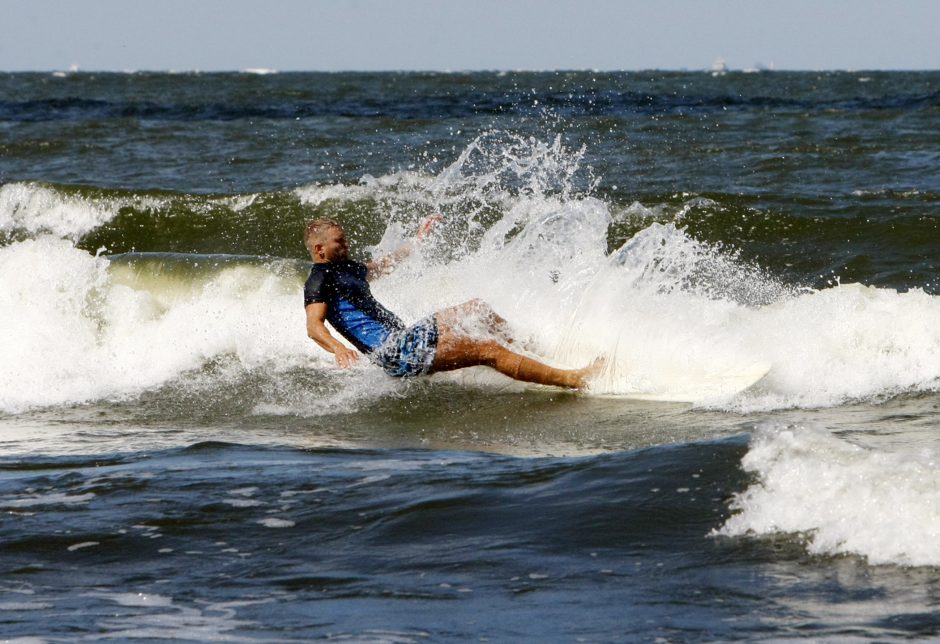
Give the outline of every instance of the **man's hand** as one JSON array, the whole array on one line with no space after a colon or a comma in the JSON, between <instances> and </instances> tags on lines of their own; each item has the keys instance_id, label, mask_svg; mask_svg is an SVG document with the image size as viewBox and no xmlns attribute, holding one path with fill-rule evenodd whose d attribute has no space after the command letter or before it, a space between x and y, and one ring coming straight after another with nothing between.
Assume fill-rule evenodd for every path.
<instances>
[{"instance_id":1,"label":"man's hand","mask_svg":"<svg viewBox=\"0 0 940 644\"><path fill-rule=\"evenodd\" d=\"M415 246L413 242L404 244L395 251L377 260L366 262L367 270L368 268L367 280L371 281L376 278L388 274L394 269L396 265L414 252ZM416 239L420 242L430 234L435 225L443 219L442 215L438 214L434 214L425 219L419 226L416 235Z\"/></svg>"},{"instance_id":2,"label":"man's hand","mask_svg":"<svg viewBox=\"0 0 940 644\"><path fill-rule=\"evenodd\" d=\"M327 304L322 302L314 302L306 305L307 332L309 337L315 341L322 348L334 354L336 364L342 368L348 368L357 363L360 354L355 350L351 349L332 336L325 324L327 309Z\"/></svg>"},{"instance_id":3,"label":"man's hand","mask_svg":"<svg viewBox=\"0 0 940 644\"><path fill-rule=\"evenodd\" d=\"M343 344L334 348L333 352L335 357L336 363L340 368L349 368L356 364L360 355L357 351L347 348Z\"/></svg>"},{"instance_id":4,"label":"man's hand","mask_svg":"<svg viewBox=\"0 0 940 644\"><path fill-rule=\"evenodd\" d=\"M419 225L416 236L418 240L422 240L429 235L436 224L443 220L443 216L439 212L428 217Z\"/></svg>"}]
</instances>

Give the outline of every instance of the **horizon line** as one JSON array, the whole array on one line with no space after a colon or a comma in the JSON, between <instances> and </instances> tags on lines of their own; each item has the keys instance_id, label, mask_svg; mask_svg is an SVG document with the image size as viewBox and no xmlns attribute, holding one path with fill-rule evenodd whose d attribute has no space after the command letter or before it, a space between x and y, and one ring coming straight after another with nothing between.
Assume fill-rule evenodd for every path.
<instances>
[{"instance_id":1,"label":"horizon line","mask_svg":"<svg viewBox=\"0 0 940 644\"><path fill-rule=\"evenodd\" d=\"M189 69L157 68L137 69L83 68L74 65L69 68L23 69L0 70L0 74L77 74L100 73L127 74L234 74L265 75L308 73L341 74L395 73L444 74L495 73L501 74L516 73L630 73L665 72L704 73L715 75L742 73L799 73L842 72L846 73L937 72L940 68L787 68L768 66L717 69L706 67L593 68L506 68L422 69L418 68L346 69L281 69L260 67L205 69L195 68Z\"/></svg>"}]
</instances>

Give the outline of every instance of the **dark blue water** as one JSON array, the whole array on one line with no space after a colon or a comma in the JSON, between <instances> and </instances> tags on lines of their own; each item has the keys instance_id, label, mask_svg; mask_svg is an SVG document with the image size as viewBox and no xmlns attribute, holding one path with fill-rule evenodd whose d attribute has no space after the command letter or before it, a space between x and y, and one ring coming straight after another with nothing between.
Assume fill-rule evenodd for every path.
<instances>
[{"instance_id":1,"label":"dark blue water","mask_svg":"<svg viewBox=\"0 0 940 644\"><path fill-rule=\"evenodd\" d=\"M907 584L937 586L919 571L873 569L854 559L816 563L790 541L746 543L706 535L727 513L728 494L746 483L736 468L747 442L740 438L583 458L533 460L459 452L356 450L299 450L208 442L150 454L112 455L108 461L72 458L31 459L29 465L6 461L2 493L8 515L2 527L6 589L4 632L9 638L41 633L53 641L95 631L113 637L300 640L333 636L384 641L494 639L566 641L759 639L772 634L818 638L867 635L885 638L935 633L933 619L896 620L888 606L853 620L806 621L805 604L874 600ZM40 628L36 614L56 615Z\"/></svg>"}]
</instances>

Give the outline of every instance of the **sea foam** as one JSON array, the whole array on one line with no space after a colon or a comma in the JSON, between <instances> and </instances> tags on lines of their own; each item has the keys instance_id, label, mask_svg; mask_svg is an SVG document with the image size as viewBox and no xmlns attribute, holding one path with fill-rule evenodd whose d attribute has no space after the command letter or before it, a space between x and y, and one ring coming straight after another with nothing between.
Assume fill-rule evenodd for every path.
<instances>
[{"instance_id":1,"label":"sea foam","mask_svg":"<svg viewBox=\"0 0 940 644\"><path fill-rule=\"evenodd\" d=\"M714 534L729 536L764 536L782 533L801 534L811 553L824 555L853 554L864 556L873 564L940 565L937 537L940 533L940 471L937 467L938 454L934 446L915 447L908 444L893 448L882 443L877 450L858 445L820 429L797 427L793 428L766 428L758 432L741 464L759 480L736 496L732 504L735 514Z\"/></svg>"},{"instance_id":2,"label":"sea foam","mask_svg":"<svg viewBox=\"0 0 940 644\"><path fill-rule=\"evenodd\" d=\"M74 240L112 219L117 213L120 205L115 202L91 201L78 196L63 194L43 184L27 182L14 182L0 186L0 235L10 236L20 231L32 235L50 233L60 237Z\"/></svg>"},{"instance_id":3,"label":"sea foam","mask_svg":"<svg viewBox=\"0 0 940 644\"><path fill-rule=\"evenodd\" d=\"M548 363L577 368L605 355L609 363L593 392L625 396L667 389L678 379L705 379L757 363L769 365L769 374L751 390L696 401L698 406L742 412L821 407L940 389L940 299L917 289L906 293L848 283L821 290L798 290L724 249L693 238L681 225L681 208L675 222L665 222L656 205L617 210L594 194L595 179L582 163L583 150L567 150L557 138L550 143L488 134L469 145L454 162L436 174L405 171L364 179L357 186L313 186L296 190L307 204L367 202L386 218L384 236L369 252L378 257L409 242L421 216L434 211L444 215L429 237L391 274L373 282L375 296L408 324L441 309L478 297L509 321L518 346ZM5 411L137 395L219 362L258 373L275 382L296 367L334 369L332 356L306 338L300 295L304 276L261 263L229 262L195 276L143 261L138 272L75 247L75 236L112 216L115 199L71 201L30 184L8 184L0 194L0 225L31 231L32 238L0 247L3 281L0 310L7 332L0 342L0 408ZM315 414L356 407L378 396L394 395L397 388L364 360L350 373L329 372L338 390L326 395L257 401L257 413ZM627 217L635 233L611 249L612 232ZM500 375L465 376L467 385L506 384Z\"/></svg>"},{"instance_id":4,"label":"sea foam","mask_svg":"<svg viewBox=\"0 0 940 644\"><path fill-rule=\"evenodd\" d=\"M45 236L0 247L0 269L5 285L0 291L0 315L5 331L0 342L0 411L15 412L36 407L129 397L167 383L224 355L226 363L242 369L283 370L316 361L303 331L303 316L298 295L284 285L285 278L265 268L238 266L218 272L201 287L187 291L153 277L138 284L103 257L95 257L62 239Z\"/></svg>"}]
</instances>

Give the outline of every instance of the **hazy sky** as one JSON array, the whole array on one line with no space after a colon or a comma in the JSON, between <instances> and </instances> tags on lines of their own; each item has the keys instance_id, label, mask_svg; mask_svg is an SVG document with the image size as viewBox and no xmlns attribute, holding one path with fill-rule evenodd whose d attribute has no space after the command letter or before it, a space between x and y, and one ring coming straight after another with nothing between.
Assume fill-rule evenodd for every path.
<instances>
[{"instance_id":1,"label":"hazy sky","mask_svg":"<svg viewBox=\"0 0 940 644\"><path fill-rule=\"evenodd\" d=\"M658 69L706 69L719 57L733 70L761 65L778 69L940 69L940 0L469 0L153 0L0 0L0 71L61 70L74 66L86 70L237 70L251 68L299 70Z\"/></svg>"}]
</instances>

